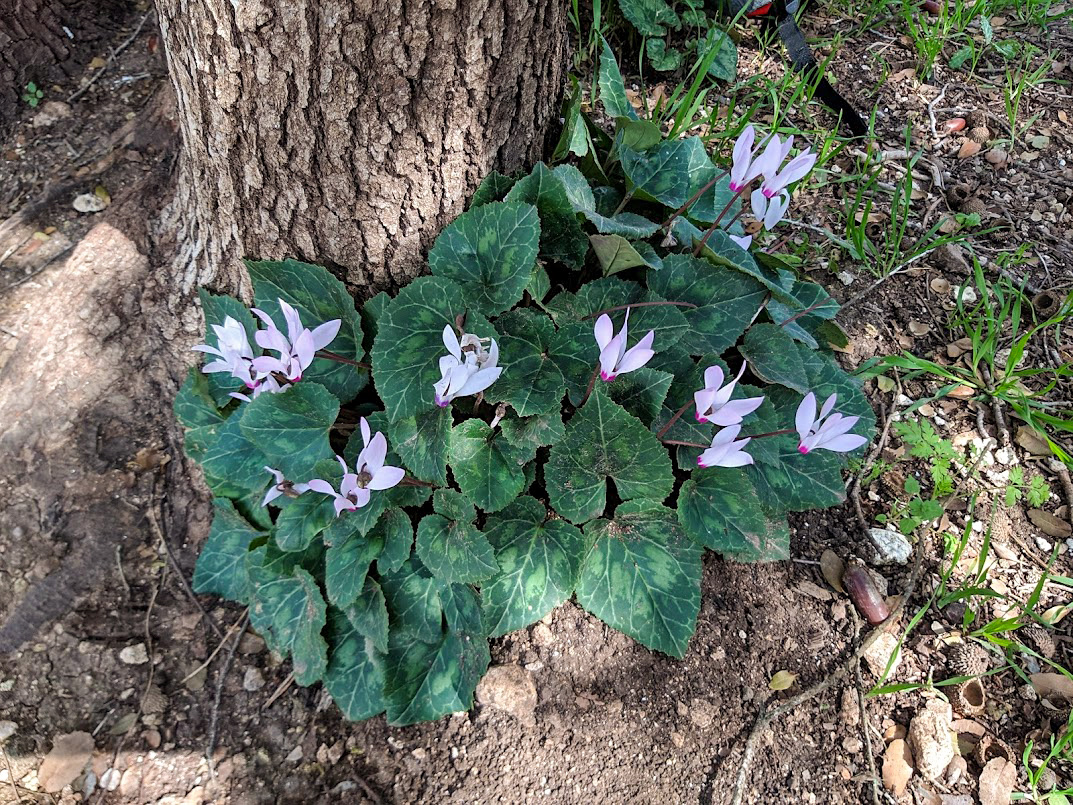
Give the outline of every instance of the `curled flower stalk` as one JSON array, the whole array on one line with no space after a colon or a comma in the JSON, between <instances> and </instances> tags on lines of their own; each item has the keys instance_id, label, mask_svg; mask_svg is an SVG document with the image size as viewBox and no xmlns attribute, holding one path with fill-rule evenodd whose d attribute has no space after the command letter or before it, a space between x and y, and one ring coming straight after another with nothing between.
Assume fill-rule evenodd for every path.
<instances>
[{"instance_id":1,"label":"curled flower stalk","mask_svg":"<svg viewBox=\"0 0 1073 805\"><path fill-rule=\"evenodd\" d=\"M345 460L340 455L335 457L345 472L338 491L325 479L312 479L307 482L306 488L334 497L334 507L337 518L344 511L355 511L369 503L372 491L382 491L398 485L404 478L405 472L402 468L386 465L387 441L381 431L372 436L367 421L364 417L359 421L364 446L355 463L354 471L350 470Z\"/></svg>"},{"instance_id":2,"label":"curled flower stalk","mask_svg":"<svg viewBox=\"0 0 1073 805\"><path fill-rule=\"evenodd\" d=\"M438 407L445 407L458 397L471 396L482 392L498 379L504 369L498 365L498 346L495 339L482 339L466 332L460 341L450 325L443 328L442 339L449 354L440 358L439 365L441 379L434 384L435 402ZM484 341L490 342L486 350Z\"/></svg>"}]
</instances>

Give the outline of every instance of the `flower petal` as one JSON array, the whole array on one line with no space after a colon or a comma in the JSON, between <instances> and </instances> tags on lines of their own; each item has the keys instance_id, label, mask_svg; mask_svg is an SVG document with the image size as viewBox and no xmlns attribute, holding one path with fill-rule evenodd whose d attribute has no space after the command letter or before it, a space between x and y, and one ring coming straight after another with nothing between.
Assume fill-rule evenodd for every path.
<instances>
[{"instance_id":1,"label":"flower petal","mask_svg":"<svg viewBox=\"0 0 1073 805\"><path fill-rule=\"evenodd\" d=\"M795 427L802 441L806 439L815 421L816 407L816 398L814 392L809 392L803 399L798 407L795 418Z\"/></svg>"},{"instance_id":2,"label":"flower petal","mask_svg":"<svg viewBox=\"0 0 1073 805\"><path fill-rule=\"evenodd\" d=\"M365 417L361 417L359 422L361 435L363 440L363 446L368 446L371 438L371 429Z\"/></svg>"},{"instance_id":3,"label":"flower petal","mask_svg":"<svg viewBox=\"0 0 1073 805\"><path fill-rule=\"evenodd\" d=\"M443 343L453 357L454 356L458 361L462 361L462 356L461 347L457 337L452 326L446 325L443 330L442 337Z\"/></svg>"},{"instance_id":4,"label":"flower petal","mask_svg":"<svg viewBox=\"0 0 1073 805\"><path fill-rule=\"evenodd\" d=\"M389 465L383 465L379 471L374 474L372 479L368 485L368 489L373 490L385 490L396 486L405 476L405 471L401 468Z\"/></svg>"},{"instance_id":5,"label":"flower petal","mask_svg":"<svg viewBox=\"0 0 1073 805\"><path fill-rule=\"evenodd\" d=\"M312 331L312 335L314 346L317 350L326 348L334 339L337 335L341 326L341 319L334 319L319 326Z\"/></svg>"},{"instance_id":6,"label":"flower petal","mask_svg":"<svg viewBox=\"0 0 1073 805\"><path fill-rule=\"evenodd\" d=\"M705 388L711 390L717 390L722 387L725 376L722 368L718 365L713 365L706 368L703 375Z\"/></svg>"},{"instance_id":7,"label":"flower petal","mask_svg":"<svg viewBox=\"0 0 1073 805\"><path fill-rule=\"evenodd\" d=\"M594 337L602 352L614 336L614 326L612 320L607 314L603 314L598 319L594 327Z\"/></svg>"},{"instance_id":8,"label":"flower petal","mask_svg":"<svg viewBox=\"0 0 1073 805\"><path fill-rule=\"evenodd\" d=\"M387 443L383 433L377 432L372 438L367 446L362 450L358 460L358 467L360 470L363 463L366 470L371 474L375 476L380 469L384 466L387 450Z\"/></svg>"}]
</instances>

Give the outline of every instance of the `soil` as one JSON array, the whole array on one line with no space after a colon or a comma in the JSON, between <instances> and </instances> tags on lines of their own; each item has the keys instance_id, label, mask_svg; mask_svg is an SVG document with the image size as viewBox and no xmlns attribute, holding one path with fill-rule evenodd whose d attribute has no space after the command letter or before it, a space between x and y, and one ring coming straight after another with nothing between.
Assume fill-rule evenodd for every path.
<instances>
[{"instance_id":1,"label":"soil","mask_svg":"<svg viewBox=\"0 0 1073 805\"><path fill-rule=\"evenodd\" d=\"M747 737L757 716L842 667L863 630L849 600L826 585L817 563L824 549L871 562L875 557L851 506L794 517L790 561L749 566L706 557L698 629L682 662L648 651L568 602L532 628L492 642L493 666L520 666L536 688L535 708L483 705L434 724L391 729L381 717L358 725L344 722L322 689L288 686L288 670L248 631L231 658L219 635L240 627L242 612L203 596L204 616L178 574L189 577L209 520L203 490L186 475L176 447L132 436L114 462L131 460L128 502L164 526L99 536L99 544L71 545L22 525L42 514L10 507L0 515L0 624L71 556L87 556L87 590L18 649L0 657L0 719L17 725L0 758L0 802L227 803L294 802L728 802ZM84 95L53 123L41 123L43 109L23 109L8 142L0 144L0 218L22 214L45 236L23 241L0 267L0 374L23 331L22 310L66 269L67 251L104 220L144 245L145 220L155 213L176 145L158 89L167 77L152 18ZM1036 244L1025 270L1034 288L1067 292L1073 278L1070 247L1073 138L1059 113L1069 109L1069 67L1054 70L1066 83L1027 92L1023 119L1039 114L1027 135L1047 137L1047 145L1014 147L1001 170L980 156L958 160L962 137L933 138L926 104L945 88L945 98L932 109L940 120L963 113L998 137L993 90L942 67L928 85L905 73L914 58L898 30L875 30L891 77L881 82L873 39L857 36L844 44L832 70L862 107L877 104L884 148L898 149L907 121L942 176L947 192L929 185L914 208L919 234L944 215L973 206L987 226L1003 220L1016 230L972 237L972 246L996 268L998 252L1021 239ZM928 695L916 690L870 699L862 721L853 677L794 709L763 732L744 802L844 803L873 801L866 735L877 764L882 762L884 729L909 723ZM936 253L871 289L874 276L823 246L823 237L800 229L795 245L812 242L818 251L812 276L850 306L839 319L850 337L846 367L899 350L945 355L951 299L932 290L931 279L943 277L956 287L969 273L964 250ZM982 500L992 543L1003 547L992 569L991 584L1023 602L1033 590L1047 555L1021 505L1005 508L986 490ZM989 706L979 722L1016 750L1054 716L1008 671L986 679ZM905 647L895 682L947 678L945 637L960 628L961 609L927 612ZM55 796L41 793L37 771L57 737L77 730L93 735L95 792L84 778ZM933 404L930 420L955 445L999 435L989 408L980 435L973 403L952 399ZM861 491L866 518L887 511L905 473L921 474L920 462L905 462ZM935 585L942 540L921 540L923 575L892 631L898 635ZM795 216L815 226L829 226L839 187L828 183L795 201ZM1014 448L981 464L982 485L998 487L1011 462L1046 475L1045 463ZM113 204L98 214L76 213L70 200L104 186ZM1068 24L1048 39L1030 27L1011 34L1072 53ZM922 790L973 794L980 768L970 759L968 775L950 785L922 784ZM877 566L894 596L910 581L909 565ZM744 51L740 71L781 71L779 63ZM1068 589L1051 583L1043 589L1039 610L1069 601ZM1069 620L1056 627L1058 661L1069 668ZM143 129L122 128L152 111L163 120L146 143ZM868 387L878 411L889 414L897 394L881 392L872 381ZM125 42L146 13L134 10L108 47ZM768 681L783 669L799 675L789 691L771 691ZM918 400L934 392L938 384L906 382L899 392ZM964 579L984 537L976 532L955 577ZM1058 481L1047 475L1055 493L1044 508L1068 518ZM850 30L847 22L810 16L812 30ZM894 438L879 458L896 463L901 445ZM930 324L927 335L911 336L910 320ZM965 525L965 511L949 512L951 530ZM1065 544L1057 571L1073 576ZM160 513L184 512L181 530ZM898 177L897 160L891 160L886 181ZM68 93L96 72L74 77Z\"/></svg>"}]
</instances>

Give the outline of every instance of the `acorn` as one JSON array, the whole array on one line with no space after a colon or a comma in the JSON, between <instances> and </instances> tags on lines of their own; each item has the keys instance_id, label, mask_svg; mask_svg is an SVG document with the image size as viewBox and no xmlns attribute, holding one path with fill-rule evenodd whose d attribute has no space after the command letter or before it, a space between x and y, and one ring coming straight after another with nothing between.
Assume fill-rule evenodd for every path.
<instances>
[{"instance_id":1,"label":"acorn","mask_svg":"<svg viewBox=\"0 0 1073 805\"><path fill-rule=\"evenodd\" d=\"M843 574L842 583L845 590L857 608L870 624L874 626L881 624L889 617L890 611L884 598L880 593L871 575L865 567L858 563L851 563Z\"/></svg>"},{"instance_id":2,"label":"acorn","mask_svg":"<svg viewBox=\"0 0 1073 805\"><path fill-rule=\"evenodd\" d=\"M1003 741L985 734L978 743L974 751L974 756L978 764L983 768L991 760L998 758L1003 758L1010 762L1016 763L1020 761L1011 748Z\"/></svg>"},{"instance_id":3,"label":"acorn","mask_svg":"<svg viewBox=\"0 0 1073 805\"><path fill-rule=\"evenodd\" d=\"M990 664L987 651L973 643L958 643L951 648L948 659L948 663L950 668L956 676L977 677L989 670Z\"/></svg>"}]
</instances>

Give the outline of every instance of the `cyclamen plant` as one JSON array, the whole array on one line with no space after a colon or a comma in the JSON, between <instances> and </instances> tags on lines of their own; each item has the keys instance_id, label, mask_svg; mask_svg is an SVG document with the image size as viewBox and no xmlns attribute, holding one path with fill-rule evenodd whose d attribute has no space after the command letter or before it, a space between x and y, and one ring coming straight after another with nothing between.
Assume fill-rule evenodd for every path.
<instances>
[{"instance_id":1,"label":"cyclamen plant","mask_svg":"<svg viewBox=\"0 0 1073 805\"><path fill-rule=\"evenodd\" d=\"M832 320L839 308L820 287L799 279L777 257L739 245L741 202L754 181L785 196L790 142L772 138L759 154L776 153L756 171L753 145L734 149L733 178L712 163L699 139L660 141L623 118L595 158L551 168L541 163L523 178L489 176L465 213L443 231L429 254L429 272L391 296L381 292L357 309L343 286L323 268L293 261L248 263L256 308L202 291L208 363L192 370L174 405L187 430L186 447L215 496L213 525L195 569L194 588L248 605L250 622L276 653L290 656L296 682L323 684L349 719L364 719L385 711L392 725L431 720L471 706L474 688L490 661L488 640L531 625L569 599L649 648L682 658L696 626L704 548L741 562L783 559L790 548L786 512L834 506L845 498L841 470L873 433L874 417L858 386L829 355L829 345L846 343ZM596 149L597 131L582 120L587 137L574 138L583 158Z\"/></svg>"}]
</instances>

